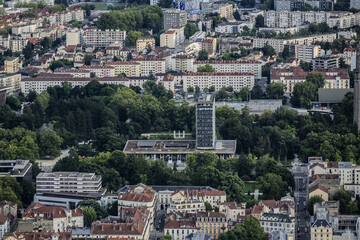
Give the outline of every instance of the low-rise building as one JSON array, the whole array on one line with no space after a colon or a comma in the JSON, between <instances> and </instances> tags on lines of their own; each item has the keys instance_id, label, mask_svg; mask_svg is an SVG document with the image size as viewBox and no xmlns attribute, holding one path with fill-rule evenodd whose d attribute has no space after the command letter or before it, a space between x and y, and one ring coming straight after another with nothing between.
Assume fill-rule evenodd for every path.
<instances>
[{"instance_id":1,"label":"low-rise building","mask_svg":"<svg viewBox=\"0 0 360 240\"><path fill-rule=\"evenodd\" d=\"M3 239L3 237L5 233L10 232L10 220L7 216L0 214L0 239Z\"/></svg>"},{"instance_id":2,"label":"low-rise building","mask_svg":"<svg viewBox=\"0 0 360 240\"><path fill-rule=\"evenodd\" d=\"M19 160L0 160L0 177L4 176L9 175L16 178L16 179L20 181L24 179L24 180L28 180L31 181L32 179L32 163L28 160L21 160L17 159Z\"/></svg>"},{"instance_id":3,"label":"low-rise building","mask_svg":"<svg viewBox=\"0 0 360 240\"><path fill-rule=\"evenodd\" d=\"M329 199L328 189L320 184L318 184L309 188L309 198L313 197L314 196L321 196L324 201L328 201Z\"/></svg>"},{"instance_id":4,"label":"low-rise building","mask_svg":"<svg viewBox=\"0 0 360 240\"><path fill-rule=\"evenodd\" d=\"M37 203L32 203L25 211L22 216L21 220L18 224L18 231L21 232L66 232L68 227L84 227L84 217L81 209L77 209L71 210L61 207L57 206L47 206Z\"/></svg>"},{"instance_id":5,"label":"low-rise building","mask_svg":"<svg viewBox=\"0 0 360 240\"><path fill-rule=\"evenodd\" d=\"M225 232L228 231L228 222L224 213L214 212L206 211L208 212L197 212L196 215L196 227L200 233L204 233L210 235L213 239L217 239L220 234Z\"/></svg>"},{"instance_id":6,"label":"low-rise building","mask_svg":"<svg viewBox=\"0 0 360 240\"><path fill-rule=\"evenodd\" d=\"M241 215L241 217L245 217L245 208L239 204L238 204L235 202L224 202L220 204L219 208L219 212L224 213L227 219L230 220L237 220Z\"/></svg>"},{"instance_id":7,"label":"low-rise building","mask_svg":"<svg viewBox=\"0 0 360 240\"><path fill-rule=\"evenodd\" d=\"M93 173L66 172L56 172L48 173L42 172L37 175L36 180L36 193L49 192L62 192L85 193L97 193L101 190L102 184L102 180L101 176L98 176Z\"/></svg>"},{"instance_id":8,"label":"low-rise building","mask_svg":"<svg viewBox=\"0 0 360 240\"><path fill-rule=\"evenodd\" d=\"M73 235L69 232L12 232L4 235L3 240L71 240Z\"/></svg>"},{"instance_id":9,"label":"low-rise building","mask_svg":"<svg viewBox=\"0 0 360 240\"><path fill-rule=\"evenodd\" d=\"M278 231L284 231L290 237L294 238L295 230L295 218L289 216L285 214L275 213L265 213L261 215L260 224L262 228L263 228L265 232L270 233L272 233Z\"/></svg>"},{"instance_id":10,"label":"low-rise building","mask_svg":"<svg viewBox=\"0 0 360 240\"><path fill-rule=\"evenodd\" d=\"M195 221L183 220L184 221L181 220L177 221L170 221L165 224L164 229L164 233L172 236L172 240L185 240L189 234L195 234L197 231L196 225Z\"/></svg>"}]
</instances>

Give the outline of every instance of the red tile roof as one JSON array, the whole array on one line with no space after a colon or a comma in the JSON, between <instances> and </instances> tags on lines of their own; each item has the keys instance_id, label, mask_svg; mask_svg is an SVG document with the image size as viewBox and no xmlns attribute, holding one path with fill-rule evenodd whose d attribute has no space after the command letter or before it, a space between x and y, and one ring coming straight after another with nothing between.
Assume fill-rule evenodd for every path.
<instances>
[{"instance_id":1,"label":"red tile roof","mask_svg":"<svg viewBox=\"0 0 360 240\"><path fill-rule=\"evenodd\" d=\"M6 223L8 220L9 222L9 218L1 214L0 215L0 225L2 225Z\"/></svg>"},{"instance_id":2,"label":"red tile roof","mask_svg":"<svg viewBox=\"0 0 360 240\"><path fill-rule=\"evenodd\" d=\"M309 188L309 193L311 193L316 190L319 189L325 192L326 193L328 193L328 189L320 184L317 184Z\"/></svg>"}]
</instances>

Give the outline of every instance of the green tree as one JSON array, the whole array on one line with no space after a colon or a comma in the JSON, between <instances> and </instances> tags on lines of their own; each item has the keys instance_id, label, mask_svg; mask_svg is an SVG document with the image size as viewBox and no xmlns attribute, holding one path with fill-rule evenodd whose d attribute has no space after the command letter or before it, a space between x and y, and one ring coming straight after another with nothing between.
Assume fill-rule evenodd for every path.
<instances>
[{"instance_id":1,"label":"green tree","mask_svg":"<svg viewBox=\"0 0 360 240\"><path fill-rule=\"evenodd\" d=\"M289 58L290 57L290 53L289 46L287 45L285 45L281 55L284 60L285 58L285 60Z\"/></svg>"},{"instance_id":2,"label":"green tree","mask_svg":"<svg viewBox=\"0 0 360 240\"><path fill-rule=\"evenodd\" d=\"M211 65L207 63L208 64L203 65L205 66L200 66L197 68L197 72L215 72L215 70Z\"/></svg>"},{"instance_id":3,"label":"green tree","mask_svg":"<svg viewBox=\"0 0 360 240\"><path fill-rule=\"evenodd\" d=\"M187 88L187 92L192 93L194 93L194 87L190 86Z\"/></svg>"},{"instance_id":4,"label":"green tree","mask_svg":"<svg viewBox=\"0 0 360 240\"><path fill-rule=\"evenodd\" d=\"M84 216L84 225L87 227L91 227L91 224L95 221L97 220L97 216L95 211L94 208L93 208L89 206L84 206L86 207L81 208Z\"/></svg>"},{"instance_id":5,"label":"green tree","mask_svg":"<svg viewBox=\"0 0 360 240\"><path fill-rule=\"evenodd\" d=\"M263 15L257 15L255 25L256 28L263 27L265 26L264 22L264 18Z\"/></svg>"},{"instance_id":6,"label":"green tree","mask_svg":"<svg viewBox=\"0 0 360 240\"><path fill-rule=\"evenodd\" d=\"M270 45L267 42L263 48L261 48L261 49L264 55L267 56L271 56L276 55L275 49Z\"/></svg>"},{"instance_id":7,"label":"green tree","mask_svg":"<svg viewBox=\"0 0 360 240\"><path fill-rule=\"evenodd\" d=\"M345 214L350 212L347 212L348 206L351 200L351 192L346 190L341 189L336 192L333 198L335 201L339 201L340 205L340 213ZM350 206L349 210L351 210L353 208Z\"/></svg>"},{"instance_id":8,"label":"green tree","mask_svg":"<svg viewBox=\"0 0 360 240\"><path fill-rule=\"evenodd\" d=\"M200 61L204 61L208 60L208 52L204 50L200 50L202 51L199 51L197 60Z\"/></svg>"},{"instance_id":9,"label":"green tree","mask_svg":"<svg viewBox=\"0 0 360 240\"><path fill-rule=\"evenodd\" d=\"M92 199L90 200L85 200L78 202L77 207L81 208L88 207L94 209L96 214L97 219L101 219L106 217L108 214L106 210L107 209L102 208L99 203Z\"/></svg>"},{"instance_id":10,"label":"green tree","mask_svg":"<svg viewBox=\"0 0 360 240\"><path fill-rule=\"evenodd\" d=\"M93 55L86 54L84 58L85 65L91 65L91 62L94 57Z\"/></svg>"},{"instance_id":11,"label":"green tree","mask_svg":"<svg viewBox=\"0 0 360 240\"><path fill-rule=\"evenodd\" d=\"M163 236L162 234L161 240L171 240L172 238L173 237L169 234L164 234ZM160 0L163 1L165 0Z\"/></svg>"},{"instance_id":12,"label":"green tree","mask_svg":"<svg viewBox=\"0 0 360 240\"><path fill-rule=\"evenodd\" d=\"M306 205L307 211L308 211L310 215L314 215L314 204L316 203L320 203L324 201L322 197L317 195L310 197L310 199L308 201Z\"/></svg>"},{"instance_id":13,"label":"green tree","mask_svg":"<svg viewBox=\"0 0 360 240\"><path fill-rule=\"evenodd\" d=\"M317 89L315 85L312 83L307 81L305 82L295 84L293 91L293 95L290 100L290 104L291 103L293 107L300 107L311 108L311 101L313 101L317 99Z\"/></svg>"},{"instance_id":14,"label":"green tree","mask_svg":"<svg viewBox=\"0 0 360 240\"><path fill-rule=\"evenodd\" d=\"M268 97L268 98L273 99L277 99L281 98L284 94L285 88L286 86L284 84L280 83L277 83L273 82L268 85L267 84L266 93Z\"/></svg>"},{"instance_id":15,"label":"green tree","mask_svg":"<svg viewBox=\"0 0 360 240\"><path fill-rule=\"evenodd\" d=\"M258 83L256 83L251 91L251 99L263 99L264 97L264 93L261 87Z\"/></svg>"},{"instance_id":16,"label":"green tree","mask_svg":"<svg viewBox=\"0 0 360 240\"><path fill-rule=\"evenodd\" d=\"M33 54L34 46L30 41L25 47L22 52L23 52L25 59L29 59L32 58Z\"/></svg>"},{"instance_id":17,"label":"green tree","mask_svg":"<svg viewBox=\"0 0 360 240\"><path fill-rule=\"evenodd\" d=\"M136 46L136 42L138 38L142 37L145 35L141 32L137 31L131 31L127 34L126 41L126 45L129 46Z\"/></svg>"},{"instance_id":18,"label":"green tree","mask_svg":"<svg viewBox=\"0 0 360 240\"><path fill-rule=\"evenodd\" d=\"M207 211L212 211L213 210L212 205L208 202L204 202L206 212Z\"/></svg>"},{"instance_id":19,"label":"green tree","mask_svg":"<svg viewBox=\"0 0 360 240\"><path fill-rule=\"evenodd\" d=\"M43 48L48 49L52 46L52 41L49 37L45 37L40 43L43 47Z\"/></svg>"},{"instance_id":20,"label":"green tree","mask_svg":"<svg viewBox=\"0 0 360 240\"><path fill-rule=\"evenodd\" d=\"M316 87L316 88L320 88L324 87L325 81L325 80L324 76L320 73L309 73L306 77L306 81L309 82L313 83Z\"/></svg>"},{"instance_id":21,"label":"green tree","mask_svg":"<svg viewBox=\"0 0 360 240\"><path fill-rule=\"evenodd\" d=\"M10 106L11 109L17 111L21 109L21 104L18 98L13 96L7 96L6 99L6 104Z\"/></svg>"},{"instance_id":22,"label":"green tree","mask_svg":"<svg viewBox=\"0 0 360 240\"><path fill-rule=\"evenodd\" d=\"M56 134L57 133L52 130L47 130L43 132L43 133L40 137L39 143L39 147L40 155L44 157L45 156L55 157L60 156L61 152L60 153L60 148L63 141L63 139Z\"/></svg>"},{"instance_id":23,"label":"green tree","mask_svg":"<svg viewBox=\"0 0 360 240\"><path fill-rule=\"evenodd\" d=\"M278 200L282 197L286 195L287 187L288 187L287 182L283 181L282 177L276 174L272 173L268 173L264 176L261 176L257 178L257 186L261 191L264 195L263 195L265 199L273 199Z\"/></svg>"},{"instance_id":24,"label":"green tree","mask_svg":"<svg viewBox=\"0 0 360 240\"><path fill-rule=\"evenodd\" d=\"M61 4L56 4L52 6L47 10L51 13L58 12L60 12L65 11L66 9L65 5Z\"/></svg>"},{"instance_id":25,"label":"green tree","mask_svg":"<svg viewBox=\"0 0 360 240\"><path fill-rule=\"evenodd\" d=\"M240 179L236 173L232 175L228 174L225 177L224 181L222 183L222 187L219 189L224 189L227 194L227 201L235 201L239 203L245 200L244 191L244 182Z\"/></svg>"},{"instance_id":26,"label":"green tree","mask_svg":"<svg viewBox=\"0 0 360 240\"><path fill-rule=\"evenodd\" d=\"M188 38L191 37L195 32L199 31L199 29L195 24L188 22L190 23L186 23L184 30L184 32L186 39L190 39Z\"/></svg>"}]
</instances>

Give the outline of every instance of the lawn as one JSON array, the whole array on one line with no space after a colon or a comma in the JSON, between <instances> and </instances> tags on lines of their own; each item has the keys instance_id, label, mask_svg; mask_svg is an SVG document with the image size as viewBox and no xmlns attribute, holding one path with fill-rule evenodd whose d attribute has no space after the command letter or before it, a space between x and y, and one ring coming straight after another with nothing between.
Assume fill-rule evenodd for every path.
<instances>
[{"instance_id":1,"label":"lawn","mask_svg":"<svg viewBox=\"0 0 360 240\"><path fill-rule=\"evenodd\" d=\"M255 183L253 182L245 182L244 193L248 193L250 190L250 193L254 192L255 187Z\"/></svg>"}]
</instances>

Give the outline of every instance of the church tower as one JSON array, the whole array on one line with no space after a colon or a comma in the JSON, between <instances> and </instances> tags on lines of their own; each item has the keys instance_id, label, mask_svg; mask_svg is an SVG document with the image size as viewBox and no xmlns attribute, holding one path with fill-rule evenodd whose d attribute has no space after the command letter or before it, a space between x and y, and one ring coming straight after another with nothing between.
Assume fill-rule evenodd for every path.
<instances>
[{"instance_id":1,"label":"church tower","mask_svg":"<svg viewBox=\"0 0 360 240\"><path fill-rule=\"evenodd\" d=\"M358 49L356 59L356 66L354 82L354 101L353 120L354 124L356 124L358 131L360 131L360 127L359 129L360 123L360 53Z\"/></svg>"}]
</instances>

